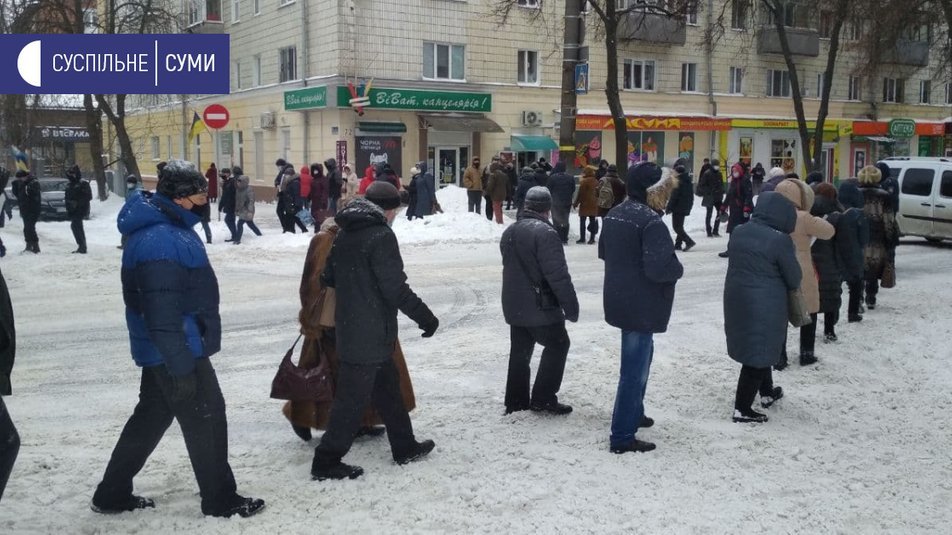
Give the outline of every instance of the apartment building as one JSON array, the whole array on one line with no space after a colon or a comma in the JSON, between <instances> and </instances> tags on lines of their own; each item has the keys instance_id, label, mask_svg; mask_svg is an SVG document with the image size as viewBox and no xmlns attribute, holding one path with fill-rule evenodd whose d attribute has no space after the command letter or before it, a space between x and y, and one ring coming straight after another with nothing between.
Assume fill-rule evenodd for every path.
<instances>
[{"instance_id":1,"label":"apartment building","mask_svg":"<svg viewBox=\"0 0 952 535\"><path fill-rule=\"evenodd\" d=\"M540 156L557 159L564 0L519 0L504 22L493 10L496 0L190 0L186 12L191 32L227 32L231 37L231 94L166 101L146 96L128 120L143 170L149 161L185 156L201 165L241 165L264 194L275 174L274 160L281 157L299 166L333 157L355 164L358 175L369 164L386 161L403 174L417 161L427 160L443 184L459 183L470 158L505 152L524 162ZM803 167L790 90L790 76L781 54L776 31L753 0L711 0L681 21L643 12L628 15L619 38L619 85L628 122L630 160L688 157L696 172L705 156L733 162L743 159L795 171ZM829 116L823 135L827 176L844 177L884 155L943 155L947 149L945 134L952 108L952 85L936 77L940 56L930 51L931 29L913 29L873 75L857 71L857 54L846 41L835 72ZM614 134L604 92L607 63L597 15L585 17L590 77L588 92L578 96L575 167L614 154ZM792 10L784 15L805 96L806 117L815 117L829 42L826 15ZM223 129L185 140L193 116L214 102L228 107L231 120ZM705 46L705 28L723 26L712 46ZM850 38L860 35L859 23L845 30Z\"/></svg>"}]
</instances>

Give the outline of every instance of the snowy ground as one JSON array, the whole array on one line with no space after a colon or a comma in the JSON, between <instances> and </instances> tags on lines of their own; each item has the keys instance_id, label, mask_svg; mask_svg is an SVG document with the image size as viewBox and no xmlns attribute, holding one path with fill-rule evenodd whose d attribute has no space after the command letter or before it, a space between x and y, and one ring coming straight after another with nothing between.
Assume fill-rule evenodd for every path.
<instances>
[{"instance_id":1,"label":"snowy ground","mask_svg":"<svg viewBox=\"0 0 952 535\"><path fill-rule=\"evenodd\" d=\"M454 188L440 193L446 215L395 224L411 285L442 320L435 338L421 339L417 328L401 315L402 339L417 396L413 422L419 437L435 439L438 448L428 459L402 468L392 463L385 439L358 440L347 460L367 469L357 481L317 483L308 477L313 446L299 441L268 394L275 367L296 333L297 287L309 236L280 234L271 204L257 207L263 238L248 234L240 247L224 243L225 224L215 221L210 256L222 284L223 351L213 359L229 409L231 460L241 492L266 499L269 508L253 519L220 520L201 517L197 489L179 432L174 425L136 481L136 491L157 500L157 509L108 518L91 512L87 506L121 428L136 402L139 373L129 357L119 280L119 237L113 224L119 200L95 204L87 228L90 254L74 255L68 223L40 223L41 256L16 254L23 246L19 219L0 231L11 253L0 264L11 290L18 327L18 353L8 407L22 435L23 445L0 509L0 533L20 533L384 533L948 533L952 522L952 463L950 319L952 248L906 239L898 254L899 287L881 293L880 306L860 324L839 325L839 344L817 346L820 365L804 369L795 364L774 378L787 392L762 426L732 424L730 418L738 366L725 355L721 300L725 261L716 256L727 240L703 238L703 209L697 206L687 225L699 247L681 256L685 265L668 334L656 336L656 354L647 396L648 412L658 424L638 435L659 445L651 454L610 455L607 438L617 378L619 333L604 323L601 306L602 268L593 245L568 245L566 252L581 304L581 321L568 327L573 342L560 398L576 408L568 418L524 413L504 417L502 402L508 351L508 331L500 312L499 227L465 211L465 193ZM796 353L796 333L791 332L790 351Z\"/></svg>"}]
</instances>

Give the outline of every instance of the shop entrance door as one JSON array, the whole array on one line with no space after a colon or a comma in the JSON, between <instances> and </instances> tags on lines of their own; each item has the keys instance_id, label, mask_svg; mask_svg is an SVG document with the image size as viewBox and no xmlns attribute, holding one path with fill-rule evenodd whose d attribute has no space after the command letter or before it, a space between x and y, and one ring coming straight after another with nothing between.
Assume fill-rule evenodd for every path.
<instances>
[{"instance_id":1,"label":"shop entrance door","mask_svg":"<svg viewBox=\"0 0 952 535\"><path fill-rule=\"evenodd\" d=\"M435 159L433 163L434 167L434 174L440 187L452 184L462 186L461 182L463 169L469 159L469 147L436 147L432 154Z\"/></svg>"}]
</instances>

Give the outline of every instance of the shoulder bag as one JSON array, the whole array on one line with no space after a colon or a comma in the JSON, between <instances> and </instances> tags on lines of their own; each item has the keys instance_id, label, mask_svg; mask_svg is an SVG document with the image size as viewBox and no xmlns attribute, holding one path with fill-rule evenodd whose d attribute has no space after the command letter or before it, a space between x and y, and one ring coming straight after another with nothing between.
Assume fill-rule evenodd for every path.
<instances>
[{"instance_id":1,"label":"shoulder bag","mask_svg":"<svg viewBox=\"0 0 952 535\"><path fill-rule=\"evenodd\" d=\"M807 310L804 296L801 288L788 292L788 319L790 324L794 327L802 327L811 323L812 319Z\"/></svg>"},{"instance_id":2,"label":"shoulder bag","mask_svg":"<svg viewBox=\"0 0 952 535\"><path fill-rule=\"evenodd\" d=\"M300 335L285 355L272 382L270 397L274 399L297 401L329 402L333 400L334 394L334 387L327 360L322 356L318 365L310 369L304 369L292 363L292 354L302 335ZM316 338L315 342L319 344Z\"/></svg>"}]
</instances>

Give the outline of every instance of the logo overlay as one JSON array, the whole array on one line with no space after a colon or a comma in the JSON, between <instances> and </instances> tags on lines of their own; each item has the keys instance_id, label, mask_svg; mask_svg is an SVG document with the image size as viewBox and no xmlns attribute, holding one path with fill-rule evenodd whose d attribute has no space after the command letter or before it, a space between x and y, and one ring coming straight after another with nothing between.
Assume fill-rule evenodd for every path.
<instances>
[{"instance_id":1,"label":"logo overlay","mask_svg":"<svg viewBox=\"0 0 952 535\"><path fill-rule=\"evenodd\" d=\"M83 34L5 34L0 36L0 71L9 74L0 78L0 94L72 94L87 93L112 94L229 94L229 36L196 34L123 34L119 35Z\"/></svg>"}]
</instances>

